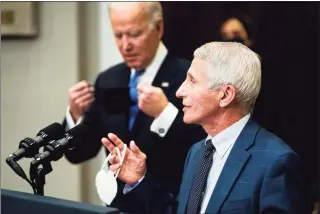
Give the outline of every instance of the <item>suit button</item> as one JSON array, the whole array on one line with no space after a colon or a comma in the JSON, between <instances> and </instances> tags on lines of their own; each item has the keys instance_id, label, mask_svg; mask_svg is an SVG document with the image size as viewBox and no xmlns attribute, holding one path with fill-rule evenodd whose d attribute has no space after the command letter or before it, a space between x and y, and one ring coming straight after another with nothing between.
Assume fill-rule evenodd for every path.
<instances>
[{"instance_id":1,"label":"suit button","mask_svg":"<svg viewBox=\"0 0 320 214\"><path fill-rule=\"evenodd\" d=\"M164 128L160 128L158 131L160 132L158 133L164 133L165 131L165 129Z\"/></svg>"}]
</instances>

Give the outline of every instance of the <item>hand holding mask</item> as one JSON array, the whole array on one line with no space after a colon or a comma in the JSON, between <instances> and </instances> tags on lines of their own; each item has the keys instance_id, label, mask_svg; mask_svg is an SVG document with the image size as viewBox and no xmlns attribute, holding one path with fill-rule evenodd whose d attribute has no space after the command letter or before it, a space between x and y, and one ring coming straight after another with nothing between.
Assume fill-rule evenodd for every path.
<instances>
[{"instance_id":1,"label":"hand holding mask","mask_svg":"<svg viewBox=\"0 0 320 214\"><path fill-rule=\"evenodd\" d=\"M99 172L97 173L95 183L98 194L101 200L109 206L114 199L117 193L118 189L117 182L116 180L121 169L121 166L117 171L112 171L109 167L109 163L108 163L110 159L112 154L110 153L104 162ZM119 160L120 160L120 165L122 166L123 161L126 153L126 149L127 147L125 144L124 147L122 154L120 154L120 150L116 147Z\"/></svg>"}]
</instances>

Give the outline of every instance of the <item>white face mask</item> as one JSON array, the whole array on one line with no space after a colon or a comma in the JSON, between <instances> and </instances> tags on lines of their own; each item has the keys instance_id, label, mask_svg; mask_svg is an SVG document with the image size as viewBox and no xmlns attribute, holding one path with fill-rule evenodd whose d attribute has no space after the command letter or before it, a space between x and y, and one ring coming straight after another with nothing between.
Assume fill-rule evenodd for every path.
<instances>
[{"instance_id":1,"label":"white face mask","mask_svg":"<svg viewBox=\"0 0 320 214\"><path fill-rule=\"evenodd\" d=\"M95 181L96 188L99 196L102 201L108 205L112 204L111 203L114 199L117 193L118 188L116 180L121 169L121 167L115 172L112 172L109 168L109 163L108 163L111 156L111 152L104 162L99 172L97 173ZM123 145L125 146L121 156L119 149L116 146L117 153L120 160L120 163L122 167L123 160L125 156L127 145Z\"/></svg>"}]
</instances>

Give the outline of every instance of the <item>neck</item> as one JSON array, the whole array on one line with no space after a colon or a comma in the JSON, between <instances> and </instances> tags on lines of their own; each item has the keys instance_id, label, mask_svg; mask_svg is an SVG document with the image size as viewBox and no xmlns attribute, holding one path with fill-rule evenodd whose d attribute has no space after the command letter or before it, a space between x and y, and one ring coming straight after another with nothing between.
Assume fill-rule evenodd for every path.
<instances>
[{"instance_id":1,"label":"neck","mask_svg":"<svg viewBox=\"0 0 320 214\"><path fill-rule=\"evenodd\" d=\"M203 124L202 125L202 126L208 135L214 136L218 134L227 128L231 126L243 118L248 113L244 113L242 110L236 109L230 109L226 110L223 110L214 115Z\"/></svg>"}]
</instances>

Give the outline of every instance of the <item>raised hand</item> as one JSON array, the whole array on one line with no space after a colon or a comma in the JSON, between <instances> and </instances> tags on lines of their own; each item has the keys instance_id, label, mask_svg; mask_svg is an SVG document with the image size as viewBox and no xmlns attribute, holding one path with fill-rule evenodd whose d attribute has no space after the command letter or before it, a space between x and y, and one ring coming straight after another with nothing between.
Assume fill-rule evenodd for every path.
<instances>
[{"instance_id":1,"label":"raised hand","mask_svg":"<svg viewBox=\"0 0 320 214\"><path fill-rule=\"evenodd\" d=\"M141 110L142 111L149 116L156 118L158 117L168 104L168 100L166 96L161 88L146 84L139 84L137 88L139 96L138 97L138 105Z\"/></svg>"},{"instance_id":2,"label":"raised hand","mask_svg":"<svg viewBox=\"0 0 320 214\"><path fill-rule=\"evenodd\" d=\"M115 134L109 133L108 136L109 140L106 138L102 138L102 142L112 155L111 156L109 161L111 165L110 166L110 170L115 171L122 167L119 173L118 178L127 184L131 185L135 183L141 179L145 175L146 171L146 159L147 159L146 155L142 152L140 150L132 140L130 143L130 145L126 152L122 165L120 165L120 161L117 155L116 147L119 148L121 155L124 148L124 144L121 139L118 138ZM110 140L113 142L111 144Z\"/></svg>"},{"instance_id":3,"label":"raised hand","mask_svg":"<svg viewBox=\"0 0 320 214\"><path fill-rule=\"evenodd\" d=\"M85 111L88 107L94 100L94 88L89 82L85 81L81 81L75 85L70 88L68 93L69 97L70 113L72 117L75 122L83 115Z\"/></svg>"}]
</instances>

